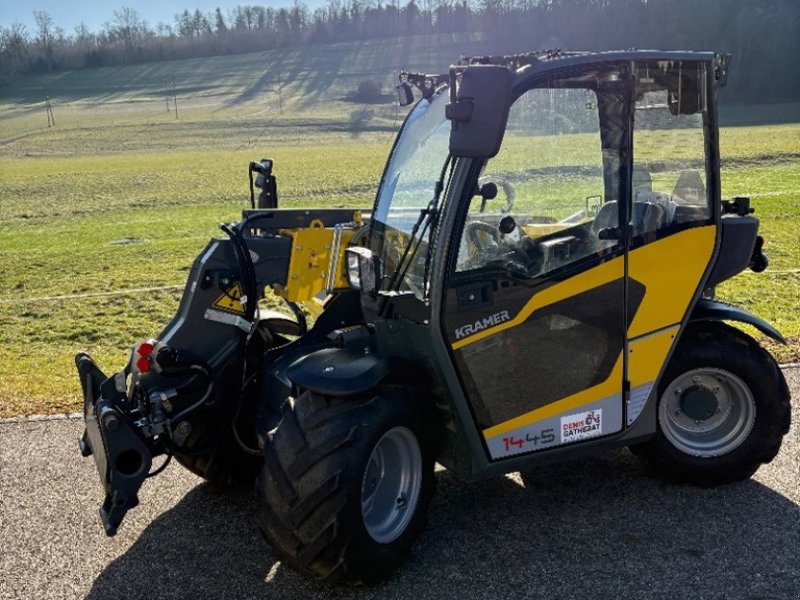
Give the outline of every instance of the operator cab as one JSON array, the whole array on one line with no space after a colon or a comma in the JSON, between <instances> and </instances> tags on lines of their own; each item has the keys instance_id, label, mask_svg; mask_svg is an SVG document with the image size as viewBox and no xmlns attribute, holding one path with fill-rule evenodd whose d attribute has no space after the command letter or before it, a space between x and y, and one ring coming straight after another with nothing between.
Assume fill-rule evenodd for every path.
<instances>
[{"instance_id":1,"label":"operator cab","mask_svg":"<svg viewBox=\"0 0 800 600\"><path fill-rule=\"evenodd\" d=\"M633 139L633 166L629 185L626 172L620 168L627 150L620 141L626 134L623 111L625 99L619 84L622 75L619 66L594 66L570 76L544 79L520 95L511 108L504 140L499 154L485 162L475 196L471 199L460 241L455 271L462 274L479 269L503 269L528 278L541 277L595 256L601 257L620 248L620 218L630 217L633 246L641 245L683 225L707 221L710 217L710 205L705 186L705 134L703 124L704 97L697 101L695 113L679 114L670 103L670 85L675 76L674 69L664 69L656 62L641 61L635 65L637 79ZM620 201L630 184L630 215L620 214ZM497 198L487 200L484 188L498 189Z\"/></svg>"}]
</instances>

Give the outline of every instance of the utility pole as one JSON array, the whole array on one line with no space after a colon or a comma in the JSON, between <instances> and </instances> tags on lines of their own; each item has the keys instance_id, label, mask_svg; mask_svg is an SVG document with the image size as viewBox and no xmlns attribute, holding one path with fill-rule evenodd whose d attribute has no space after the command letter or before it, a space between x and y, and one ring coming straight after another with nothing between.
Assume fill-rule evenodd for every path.
<instances>
[{"instance_id":1,"label":"utility pole","mask_svg":"<svg viewBox=\"0 0 800 600\"><path fill-rule=\"evenodd\" d=\"M282 85L280 76L280 72L278 72L277 81L278 85L279 103L279 114L282 114Z\"/></svg>"},{"instance_id":2,"label":"utility pole","mask_svg":"<svg viewBox=\"0 0 800 600\"><path fill-rule=\"evenodd\" d=\"M48 123L48 127L55 127L55 122L51 104L50 99L45 89L45 104L47 116Z\"/></svg>"},{"instance_id":3,"label":"utility pole","mask_svg":"<svg viewBox=\"0 0 800 600\"><path fill-rule=\"evenodd\" d=\"M178 108L176 90L175 81L174 76L172 79L173 93L175 111L176 121L178 118Z\"/></svg>"}]
</instances>

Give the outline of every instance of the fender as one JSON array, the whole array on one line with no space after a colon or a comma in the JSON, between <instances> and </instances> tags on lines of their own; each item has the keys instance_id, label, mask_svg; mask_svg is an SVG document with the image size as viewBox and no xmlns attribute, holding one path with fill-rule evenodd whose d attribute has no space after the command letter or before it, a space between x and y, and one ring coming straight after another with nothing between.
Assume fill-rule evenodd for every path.
<instances>
[{"instance_id":1,"label":"fender","mask_svg":"<svg viewBox=\"0 0 800 600\"><path fill-rule=\"evenodd\" d=\"M291 364L285 374L293 384L321 394L339 396L350 395L364 392L375 387L392 371L392 366L387 358L370 352L358 351L351 348L325 348L303 356Z\"/></svg>"},{"instance_id":2,"label":"fender","mask_svg":"<svg viewBox=\"0 0 800 600\"><path fill-rule=\"evenodd\" d=\"M689 321L713 320L720 321L727 320L732 321L736 321L748 324L754 327L770 338L785 345L786 341L782 334L767 322L742 308L715 300L705 299L700 299L696 305L690 317Z\"/></svg>"}]
</instances>

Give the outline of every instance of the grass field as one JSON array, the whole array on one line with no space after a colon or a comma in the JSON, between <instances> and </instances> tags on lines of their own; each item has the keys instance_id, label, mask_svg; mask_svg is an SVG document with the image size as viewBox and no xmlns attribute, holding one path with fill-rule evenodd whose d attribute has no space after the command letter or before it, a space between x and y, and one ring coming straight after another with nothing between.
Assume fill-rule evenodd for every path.
<instances>
[{"instance_id":1,"label":"grass field","mask_svg":"<svg viewBox=\"0 0 800 600\"><path fill-rule=\"evenodd\" d=\"M246 163L265 156L275 158L282 206L370 206L396 128L403 116L390 101L362 106L346 99L359 80L368 76L388 83L394 65L427 70L447 64L465 44L479 47L480 40L431 40L408 55L408 45L389 40L364 47L356 43L300 50L79 72L24 80L12 89L0 90L0 326L0 416L77 410L79 391L72 358L77 350L89 350L109 372L123 365L132 342L156 334L175 310L190 263L222 222L236 220L247 201ZM719 296L738 303L774 323L792 341L788 347L769 345L783 362L800 359L800 259L800 122L722 129L723 195L749 194L761 220L771 264L766 274L745 273L719 288ZM180 119L166 111L166 85L176 73ZM48 128L39 99L45 88L53 101L57 127ZM790 105L779 107L780 121L791 121L798 110ZM163 287L174 288L118 294L122 290Z\"/></svg>"}]
</instances>

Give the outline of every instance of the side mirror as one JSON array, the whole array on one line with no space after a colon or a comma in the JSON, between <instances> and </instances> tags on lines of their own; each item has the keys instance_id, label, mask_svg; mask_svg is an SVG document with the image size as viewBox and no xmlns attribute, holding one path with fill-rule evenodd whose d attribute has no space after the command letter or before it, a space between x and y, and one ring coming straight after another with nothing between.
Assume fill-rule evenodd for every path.
<instances>
[{"instance_id":1,"label":"side mirror","mask_svg":"<svg viewBox=\"0 0 800 600\"><path fill-rule=\"evenodd\" d=\"M351 288L360 290L363 293L374 293L379 290L382 279L382 265L380 259L373 252L366 248L362 247L352 247L346 249L346 263L348 279Z\"/></svg>"},{"instance_id":2,"label":"side mirror","mask_svg":"<svg viewBox=\"0 0 800 600\"><path fill-rule=\"evenodd\" d=\"M456 71L451 68L450 79L451 102L446 106L446 116L452 123L449 145L450 154L457 157L475 157L490 158L497 154L502 143L512 99L513 74L507 67L495 65L471 65L462 70L460 82L456 80Z\"/></svg>"}]
</instances>

